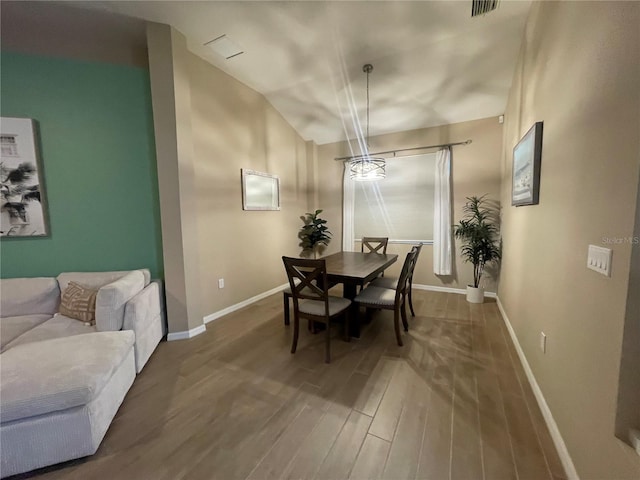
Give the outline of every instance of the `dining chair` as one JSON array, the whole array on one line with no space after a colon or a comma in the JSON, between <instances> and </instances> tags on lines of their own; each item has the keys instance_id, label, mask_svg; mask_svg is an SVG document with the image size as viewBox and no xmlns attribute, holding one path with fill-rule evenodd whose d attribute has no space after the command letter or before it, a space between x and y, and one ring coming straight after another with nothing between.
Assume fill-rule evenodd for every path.
<instances>
[{"instance_id":1,"label":"dining chair","mask_svg":"<svg viewBox=\"0 0 640 480\"><path fill-rule=\"evenodd\" d=\"M363 237L361 241L361 252L364 253L366 247L368 253L377 253L386 254L387 247L388 243L388 237Z\"/></svg>"},{"instance_id":2,"label":"dining chair","mask_svg":"<svg viewBox=\"0 0 640 480\"><path fill-rule=\"evenodd\" d=\"M325 362L330 364L330 330L331 320L343 314L345 315L344 328L345 341L349 341L349 309L351 300L340 297L330 296L328 292L329 288L326 272L326 263L324 259L303 259L282 256L283 261L288 278L293 302L293 324L294 328L291 354L296 352L299 333L299 326L300 318L305 318L312 322L318 322L326 325L326 337Z\"/></svg>"},{"instance_id":3,"label":"dining chair","mask_svg":"<svg viewBox=\"0 0 640 480\"><path fill-rule=\"evenodd\" d=\"M413 247L406 257L401 272L400 276L397 281L395 290L390 289L377 286L370 285L365 288L355 297L353 301L369 309L385 309L394 311L394 326L397 342L399 346L403 346L399 324L401 316L405 332L408 331L408 324L406 312L406 301L408 286L408 279L412 268L415 263L418 251L417 247Z\"/></svg>"},{"instance_id":4,"label":"dining chair","mask_svg":"<svg viewBox=\"0 0 640 480\"><path fill-rule=\"evenodd\" d=\"M417 263L420 252L423 244L421 243L413 247L417 249L416 257L413 266L413 267L409 275L408 284L408 297L411 314L415 317L415 313L412 301L412 287L414 270ZM378 277L371 282L370 285L394 290L396 289L398 278L392 277Z\"/></svg>"},{"instance_id":5,"label":"dining chair","mask_svg":"<svg viewBox=\"0 0 640 480\"><path fill-rule=\"evenodd\" d=\"M365 253L365 246L367 249L367 253L373 253L386 254L388 243L388 237L368 237L364 236L361 241L361 253ZM379 277L384 277L384 271L379 274Z\"/></svg>"}]
</instances>

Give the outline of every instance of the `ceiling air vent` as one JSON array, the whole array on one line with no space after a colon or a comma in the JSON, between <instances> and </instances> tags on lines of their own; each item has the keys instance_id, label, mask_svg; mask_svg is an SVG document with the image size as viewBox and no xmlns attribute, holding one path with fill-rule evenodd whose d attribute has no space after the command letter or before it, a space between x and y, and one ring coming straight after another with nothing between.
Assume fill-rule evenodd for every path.
<instances>
[{"instance_id":1,"label":"ceiling air vent","mask_svg":"<svg viewBox=\"0 0 640 480\"><path fill-rule=\"evenodd\" d=\"M213 50L214 52L228 60L241 54L244 53L241 47L233 41L224 34L204 44Z\"/></svg>"},{"instance_id":2,"label":"ceiling air vent","mask_svg":"<svg viewBox=\"0 0 640 480\"><path fill-rule=\"evenodd\" d=\"M471 16L473 17L485 14L496 9L500 0L472 0L472 11Z\"/></svg>"}]
</instances>

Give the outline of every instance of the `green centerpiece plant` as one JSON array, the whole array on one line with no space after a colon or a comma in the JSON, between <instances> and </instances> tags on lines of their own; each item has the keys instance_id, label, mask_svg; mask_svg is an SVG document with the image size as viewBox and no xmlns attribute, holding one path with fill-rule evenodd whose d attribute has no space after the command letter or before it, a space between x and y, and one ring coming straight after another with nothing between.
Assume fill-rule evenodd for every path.
<instances>
[{"instance_id":1,"label":"green centerpiece plant","mask_svg":"<svg viewBox=\"0 0 640 480\"><path fill-rule=\"evenodd\" d=\"M302 249L301 256L306 257L313 255L314 258L327 247L331 239L331 233L326 225L327 221L318 216L323 210L317 210L313 213L307 213L299 218L304 222L298 234L300 241L299 245Z\"/></svg>"},{"instance_id":2,"label":"green centerpiece plant","mask_svg":"<svg viewBox=\"0 0 640 480\"><path fill-rule=\"evenodd\" d=\"M454 236L462 241L461 254L465 262L473 263L473 285L467 285L467 300L472 303L482 303L484 299L484 292L480 282L486 267L497 262L501 259L501 245L499 237L499 209L496 203L491 201L484 196L478 197L467 197L467 201L463 208L464 216L454 228Z\"/></svg>"}]
</instances>

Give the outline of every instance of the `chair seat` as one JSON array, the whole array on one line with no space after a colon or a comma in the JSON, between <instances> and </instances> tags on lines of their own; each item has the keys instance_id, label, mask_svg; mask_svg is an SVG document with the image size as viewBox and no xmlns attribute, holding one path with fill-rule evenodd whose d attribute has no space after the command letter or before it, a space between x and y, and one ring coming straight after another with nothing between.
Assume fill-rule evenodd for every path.
<instances>
[{"instance_id":1,"label":"chair seat","mask_svg":"<svg viewBox=\"0 0 640 480\"><path fill-rule=\"evenodd\" d=\"M396 290L397 286L398 279L391 277L379 277L370 282L370 286Z\"/></svg>"},{"instance_id":2,"label":"chair seat","mask_svg":"<svg viewBox=\"0 0 640 480\"><path fill-rule=\"evenodd\" d=\"M310 300L301 300L299 303L299 311L306 314L320 316L325 316L325 308L324 301ZM328 300L329 316L336 315L350 306L351 300L340 297L329 296Z\"/></svg>"},{"instance_id":3,"label":"chair seat","mask_svg":"<svg viewBox=\"0 0 640 480\"><path fill-rule=\"evenodd\" d=\"M379 306L395 306L395 301L396 291L391 289L374 286L369 286L364 289L354 298L354 302L370 305Z\"/></svg>"}]
</instances>

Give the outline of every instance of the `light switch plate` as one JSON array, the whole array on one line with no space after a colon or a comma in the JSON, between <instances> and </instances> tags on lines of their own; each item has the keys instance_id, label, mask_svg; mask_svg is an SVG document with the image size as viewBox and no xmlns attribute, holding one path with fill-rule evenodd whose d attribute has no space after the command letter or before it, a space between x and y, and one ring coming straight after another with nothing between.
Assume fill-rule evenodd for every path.
<instances>
[{"instance_id":1,"label":"light switch plate","mask_svg":"<svg viewBox=\"0 0 640 480\"><path fill-rule=\"evenodd\" d=\"M588 252L587 267L606 276L611 276L612 250L610 249L593 245L589 245Z\"/></svg>"}]
</instances>

